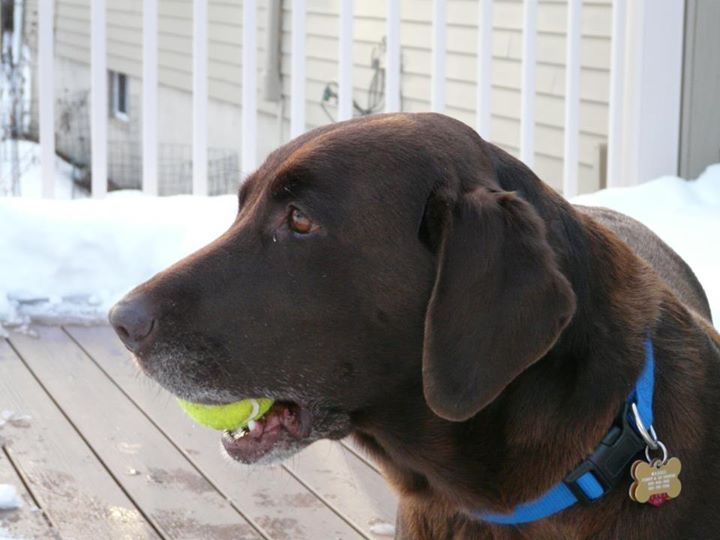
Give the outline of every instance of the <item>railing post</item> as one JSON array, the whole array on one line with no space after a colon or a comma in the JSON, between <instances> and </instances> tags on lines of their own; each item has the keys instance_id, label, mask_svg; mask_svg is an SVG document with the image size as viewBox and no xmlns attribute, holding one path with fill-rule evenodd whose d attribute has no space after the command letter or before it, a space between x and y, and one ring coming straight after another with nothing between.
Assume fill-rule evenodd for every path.
<instances>
[{"instance_id":1,"label":"railing post","mask_svg":"<svg viewBox=\"0 0 720 540\"><path fill-rule=\"evenodd\" d=\"M39 0L38 21L38 51L39 127L39 138L41 157L42 193L44 198L53 198L55 193L55 146L54 123L54 31L53 27L54 15L54 0Z\"/></svg>"},{"instance_id":2,"label":"railing post","mask_svg":"<svg viewBox=\"0 0 720 540\"><path fill-rule=\"evenodd\" d=\"M352 69L353 23L353 0L340 0L339 50L338 104L338 120L346 120L353 118L353 92Z\"/></svg>"},{"instance_id":3,"label":"railing post","mask_svg":"<svg viewBox=\"0 0 720 540\"><path fill-rule=\"evenodd\" d=\"M568 0L566 43L566 61L564 151L563 188L563 192L566 197L576 196L578 192L578 177L579 117L579 107L580 99L579 90L580 72L581 12L581 0Z\"/></svg>"},{"instance_id":4,"label":"railing post","mask_svg":"<svg viewBox=\"0 0 720 540\"><path fill-rule=\"evenodd\" d=\"M244 176L251 174L256 169L257 139L257 45L257 0L243 0L243 28L242 51L242 164L242 172Z\"/></svg>"},{"instance_id":5,"label":"railing post","mask_svg":"<svg viewBox=\"0 0 720 540\"><path fill-rule=\"evenodd\" d=\"M521 101L521 127L520 156L522 161L529 167L534 166L535 101L536 51L537 17L537 0L524 0L522 51Z\"/></svg>"},{"instance_id":6,"label":"railing post","mask_svg":"<svg viewBox=\"0 0 720 540\"><path fill-rule=\"evenodd\" d=\"M623 120L625 72L626 24L627 11L626 0L613 0L611 48L611 58L609 104L607 168L607 186L617 185L621 177Z\"/></svg>"},{"instance_id":7,"label":"railing post","mask_svg":"<svg viewBox=\"0 0 720 540\"><path fill-rule=\"evenodd\" d=\"M142 188L145 193L152 195L158 195L158 69L158 0L144 0L143 5L143 65L142 110L143 156Z\"/></svg>"},{"instance_id":8,"label":"railing post","mask_svg":"<svg viewBox=\"0 0 720 540\"><path fill-rule=\"evenodd\" d=\"M208 21L206 0L193 0L193 138L193 195L208 195L208 124L207 120L208 98L208 75L207 68L208 62L207 43L208 39L207 32Z\"/></svg>"},{"instance_id":9,"label":"railing post","mask_svg":"<svg viewBox=\"0 0 720 540\"><path fill-rule=\"evenodd\" d=\"M400 111L400 71L401 67L400 50L400 0L387 0L388 11L387 16L386 59L385 96L385 112L395 112Z\"/></svg>"},{"instance_id":10,"label":"railing post","mask_svg":"<svg viewBox=\"0 0 720 540\"><path fill-rule=\"evenodd\" d=\"M443 112L445 107L445 87L446 83L445 76L446 48L446 0L433 0L432 50L431 102L431 110L435 112Z\"/></svg>"},{"instance_id":11,"label":"railing post","mask_svg":"<svg viewBox=\"0 0 720 540\"><path fill-rule=\"evenodd\" d=\"M491 78L492 52L492 0L480 0L478 8L479 12L478 17L477 69L476 100L476 129L480 136L486 139L489 138L491 117L490 110Z\"/></svg>"},{"instance_id":12,"label":"railing post","mask_svg":"<svg viewBox=\"0 0 720 540\"><path fill-rule=\"evenodd\" d=\"M107 192L108 175L107 162L107 133L108 99L107 83L108 79L106 51L106 0L92 0L91 5L91 159L92 171L91 190L92 196L97 198L104 197Z\"/></svg>"},{"instance_id":13,"label":"railing post","mask_svg":"<svg viewBox=\"0 0 720 540\"><path fill-rule=\"evenodd\" d=\"M292 138L299 136L305 131L305 107L306 63L305 53L306 37L306 0L294 0L291 4L291 117L290 133Z\"/></svg>"}]
</instances>

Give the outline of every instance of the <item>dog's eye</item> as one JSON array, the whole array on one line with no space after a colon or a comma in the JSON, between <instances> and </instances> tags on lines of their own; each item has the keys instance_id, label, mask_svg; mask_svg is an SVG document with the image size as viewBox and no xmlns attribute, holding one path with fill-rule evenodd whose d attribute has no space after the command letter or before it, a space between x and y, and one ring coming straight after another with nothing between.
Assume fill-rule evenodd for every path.
<instances>
[{"instance_id":1,"label":"dog's eye","mask_svg":"<svg viewBox=\"0 0 720 540\"><path fill-rule=\"evenodd\" d=\"M308 234L313 230L314 226L313 222L300 210L292 207L288 216L288 225L291 230L299 234Z\"/></svg>"}]
</instances>

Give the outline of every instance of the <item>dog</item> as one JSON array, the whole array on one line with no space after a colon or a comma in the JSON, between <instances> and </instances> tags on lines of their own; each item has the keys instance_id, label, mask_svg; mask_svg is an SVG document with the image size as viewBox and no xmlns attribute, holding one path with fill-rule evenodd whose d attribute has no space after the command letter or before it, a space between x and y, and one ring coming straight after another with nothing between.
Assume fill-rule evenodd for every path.
<instances>
[{"instance_id":1,"label":"dog","mask_svg":"<svg viewBox=\"0 0 720 540\"><path fill-rule=\"evenodd\" d=\"M319 439L351 436L375 458L399 496L397 538L698 539L719 538L720 454L720 338L713 328L707 298L690 268L664 243L638 222L610 210L573 207L520 162L460 122L436 113L375 115L314 129L276 150L241 186L236 220L220 238L137 287L113 308L109 319L146 374L183 400L219 405L250 397L271 397L277 402L247 437L222 436L225 450L233 459L250 464L281 460ZM567 479L621 423L627 448L615 468L622 473L597 500L582 500L550 515L522 523L498 523L487 516L513 514ZM681 459L682 494L658 508L631 500L630 458L643 460L642 449L659 439L668 455L648 449L648 460ZM627 430L629 396L650 368L654 434L640 437L641 417Z\"/></svg>"}]
</instances>

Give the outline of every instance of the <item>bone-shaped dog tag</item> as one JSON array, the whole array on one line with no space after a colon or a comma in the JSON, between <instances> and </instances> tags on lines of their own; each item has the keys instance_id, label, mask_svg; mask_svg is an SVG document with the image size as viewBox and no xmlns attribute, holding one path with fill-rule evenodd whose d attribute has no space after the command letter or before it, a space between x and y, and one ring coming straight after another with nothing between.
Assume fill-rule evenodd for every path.
<instances>
[{"instance_id":1,"label":"bone-shaped dog tag","mask_svg":"<svg viewBox=\"0 0 720 540\"><path fill-rule=\"evenodd\" d=\"M673 457L664 463L660 460L655 460L650 463L639 460L632 465L631 474L634 480L629 490L629 495L632 500L641 503L648 503L654 506L659 506L668 500L676 497L680 494L682 486L679 477L682 466L679 458Z\"/></svg>"}]
</instances>

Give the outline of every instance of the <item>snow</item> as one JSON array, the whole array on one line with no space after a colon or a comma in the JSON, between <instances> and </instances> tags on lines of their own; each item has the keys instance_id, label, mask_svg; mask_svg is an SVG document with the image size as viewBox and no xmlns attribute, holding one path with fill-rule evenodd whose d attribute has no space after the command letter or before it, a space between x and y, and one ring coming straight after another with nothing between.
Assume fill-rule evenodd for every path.
<instances>
[{"instance_id":1,"label":"snow","mask_svg":"<svg viewBox=\"0 0 720 540\"><path fill-rule=\"evenodd\" d=\"M19 496L16 487L10 484L0 484L0 510L11 510L21 508L23 503Z\"/></svg>"},{"instance_id":2,"label":"snow","mask_svg":"<svg viewBox=\"0 0 720 540\"><path fill-rule=\"evenodd\" d=\"M111 305L133 287L220 235L233 221L237 206L236 196L196 197L185 195L155 198L134 190L110 193L105 199L39 200L28 198L0 198L0 327L22 327L32 320L49 323L70 322L89 323L105 321ZM720 320L720 250L717 244L720 233L720 164L712 166L693 183L668 176L636 187L608 190L575 198L578 203L611 207L639 219L666 241L690 264L708 293L716 320Z\"/></svg>"},{"instance_id":3,"label":"snow","mask_svg":"<svg viewBox=\"0 0 720 540\"><path fill-rule=\"evenodd\" d=\"M592 206L601 206L617 210L642 222L674 249L690 266L700 281L709 299L716 328L720 327L720 163L709 166L697 180L687 181L674 177L666 176L634 187L607 189L591 194L575 197L572 202Z\"/></svg>"},{"instance_id":4,"label":"snow","mask_svg":"<svg viewBox=\"0 0 720 540\"><path fill-rule=\"evenodd\" d=\"M382 522L378 522L371 525L369 529L371 534L379 536L395 537L395 526L391 524Z\"/></svg>"},{"instance_id":5,"label":"snow","mask_svg":"<svg viewBox=\"0 0 720 540\"><path fill-rule=\"evenodd\" d=\"M11 189L13 144L17 144L17 152L20 171L20 196L38 199L42 196L42 173L40 161L40 147L37 143L23 140L13 141L8 139L0 142L0 195L10 195ZM59 199L70 199L74 197L85 197L85 193L73 184L73 169L72 165L56 156L55 179L55 196Z\"/></svg>"},{"instance_id":6,"label":"snow","mask_svg":"<svg viewBox=\"0 0 720 540\"><path fill-rule=\"evenodd\" d=\"M10 536L10 532L5 529L1 526L0 527L0 540L19 540L14 537Z\"/></svg>"},{"instance_id":7,"label":"snow","mask_svg":"<svg viewBox=\"0 0 720 540\"><path fill-rule=\"evenodd\" d=\"M26 198L0 198L0 322L8 326L23 325L31 319L46 323L63 322L93 323L106 320L108 308L129 290L154 274L215 238L232 223L237 209L237 198L232 195L213 197L196 197L185 195L166 197L151 197L136 191L120 191L109 194L105 199L37 200Z\"/></svg>"},{"instance_id":8,"label":"snow","mask_svg":"<svg viewBox=\"0 0 720 540\"><path fill-rule=\"evenodd\" d=\"M7 410L3 410L0 414L0 428L2 428L5 424L9 424L18 427L28 427L29 423L32 419L31 415L24 414L20 414L13 411Z\"/></svg>"}]
</instances>

